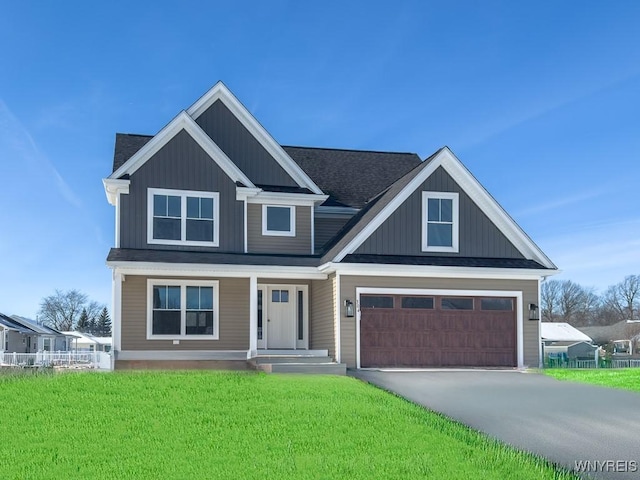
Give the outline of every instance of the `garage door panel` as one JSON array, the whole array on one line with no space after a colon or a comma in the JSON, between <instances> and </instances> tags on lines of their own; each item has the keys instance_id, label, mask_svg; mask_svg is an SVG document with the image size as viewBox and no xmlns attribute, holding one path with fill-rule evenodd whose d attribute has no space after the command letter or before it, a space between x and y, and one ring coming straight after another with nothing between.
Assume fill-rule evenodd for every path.
<instances>
[{"instance_id":1,"label":"garage door panel","mask_svg":"<svg viewBox=\"0 0 640 480\"><path fill-rule=\"evenodd\" d=\"M393 308L362 308L360 322L360 358L362 367L397 367L512 366L516 366L516 318L514 310L481 310L480 306L485 304L478 298L473 300L474 310L439 309L439 299L435 297L432 308L414 308L402 308L402 299L396 295Z\"/></svg>"}]
</instances>

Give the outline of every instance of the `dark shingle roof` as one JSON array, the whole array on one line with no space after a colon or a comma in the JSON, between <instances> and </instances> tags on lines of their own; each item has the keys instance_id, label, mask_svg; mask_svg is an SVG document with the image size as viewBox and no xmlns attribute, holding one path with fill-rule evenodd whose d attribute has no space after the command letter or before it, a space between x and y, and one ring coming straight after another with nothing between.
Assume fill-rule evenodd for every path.
<instances>
[{"instance_id":1,"label":"dark shingle roof","mask_svg":"<svg viewBox=\"0 0 640 480\"><path fill-rule=\"evenodd\" d=\"M17 331L21 333L32 334L37 333L30 328L19 323L11 317L0 313L0 324L10 329Z\"/></svg>"},{"instance_id":2,"label":"dark shingle roof","mask_svg":"<svg viewBox=\"0 0 640 480\"><path fill-rule=\"evenodd\" d=\"M147 135L127 134L117 133L116 136L114 153L113 168L114 172L147 143L153 138L153 136Z\"/></svg>"},{"instance_id":3,"label":"dark shingle roof","mask_svg":"<svg viewBox=\"0 0 640 480\"><path fill-rule=\"evenodd\" d=\"M330 195L330 199L349 206L361 208L371 199L415 167L422 161L415 153L402 153L305 147L282 146L289 155L319 187L324 193Z\"/></svg>"},{"instance_id":4,"label":"dark shingle roof","mask_svg":"<svg viewBox=\"0 0 640 480\"><path fill-rule=\"evenodd\" d=\"M409 265L432 266L473 267L502 268L527 269L545 269L547 268L532 260L524 259L498 258L464 257L415 256L382 255L368 254L350 254L345 257L343 262L350 263L365 263L386 264Z\"/></svg>"},{"instance_id":5,"label":"dark shingle roof","mask_svg":"<svg viewBox=\"0 0 640 480\"><path fill-rule=\"evenodd\" d=\"M324 193L331 196L324 205L362 207L371 199L419 164L421 159L414 153L403 153L319 148L288 146L282 147L289 155L319 187ZM116 137L113 167L114 172L154 137L146 135L125 134L117 133ZM259 186L268 191L286 191L277 186ZM308 189L299 189L301 193L308 192Z\"/></svg>"},{"instance_id":6,"label":"dark shingle roof","mask_svg":"<svg viewBox=\"0 0 640 480\"><path fill-rule=\"evenodd\" d=\"M440 149L424 161L420 163L407 173L392 184L371 201L367 206L359 211L343 228L334 238L334 241L328 244L325 249L324 261L330 261L344 249L356 236L364 228L383 210L385 206L403 190L430 162L442 149Z\"/></svg>"},{"instance_id":7,"label":"dark shingle roof","mask_svg":"<svg viewBox=\"0 0 640 480\"><path fill-rule=\"evenodd\" d=\"M614 324L605 326L596 326L576 327L582 332L592 338L595 343L600 344L604 344L616 340L621 340L630 339L640 334L640 323L634 322L629 323L625 320L624 320Z\"/></svg>"},{"instance_id":8,"label":"dark shingle roof","mask_svg":"<svg viewBox=\"0 0 640 480\"><path fill-rule=\"evenodd\" d=\"M219 265L255 265L259 266L272 265L297 266L318 266L321 259L317 256L267 254L249 254L206 252L178 251L174 250L155 250L111 248L107 260L109 262L125 261L146 262L177 263L189 263Z\"/></svg>"}]
</instances>

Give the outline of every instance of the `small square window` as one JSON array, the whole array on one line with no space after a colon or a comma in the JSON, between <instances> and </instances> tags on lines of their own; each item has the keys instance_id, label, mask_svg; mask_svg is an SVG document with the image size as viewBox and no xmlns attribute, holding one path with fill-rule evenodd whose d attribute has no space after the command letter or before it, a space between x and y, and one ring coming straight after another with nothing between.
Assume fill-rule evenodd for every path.
<instances>
[{"instance_id":1,"label":"small square window","mask_svg":"<svg viewBox=\"0 0 640 480\"><path fill-rule=\"evenodd\" d=\"M263 205L262 214L262 234L269 236L295 236L295 206L283 206Z\"/></svg>"}]
</instances>

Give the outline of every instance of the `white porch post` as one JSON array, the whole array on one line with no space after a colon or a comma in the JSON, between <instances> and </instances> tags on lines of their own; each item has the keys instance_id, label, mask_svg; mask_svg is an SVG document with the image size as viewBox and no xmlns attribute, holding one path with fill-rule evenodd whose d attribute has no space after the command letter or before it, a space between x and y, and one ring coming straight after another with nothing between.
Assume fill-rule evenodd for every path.
<instances>
[{"instance_id":1,"label":"white porch post","mask_svg":"<svg viewBox=\"0 0 640 480\"><path fill-rule=\"evenodd\" d=\"M112 333L114 356L116 351L121 351L121 324L122 290L123 274L117 273L114 269L113 274L113 285L112 287L113 301ZM77 338L76 340L76 350L77 348Z\"/></svg>"},{"instance_id":2,"label":"white porch post","mask_svg":"<svg viewBox=\"0 0 640 480\"><path fill-rule=\"evenodd\" d=\"M258 297L257 276L250 276L250 299L249 297L250 304L250 338L248 356L249 359L257 354L257 343L258 313Z\"/></svg>"}]
</instances>

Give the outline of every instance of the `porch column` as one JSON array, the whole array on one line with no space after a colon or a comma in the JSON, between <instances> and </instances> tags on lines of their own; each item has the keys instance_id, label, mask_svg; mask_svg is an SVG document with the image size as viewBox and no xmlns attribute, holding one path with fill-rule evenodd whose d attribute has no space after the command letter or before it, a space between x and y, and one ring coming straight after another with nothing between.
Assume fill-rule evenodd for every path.
<instances>
[{"instance_id":1,"label":"porch column","mask_svg":"<svg viewBox=\"0 0 640 480\"><path fill-rule=\"evenodd\" d=\"M258 299L257 276L251 276L250 279L250 319L250 329L249 334L250 336L248 358L254 357L257 353L257 340L258 318Z\"/></svg>"},{"instance_id":2,"label":"porch column","mask_svg":"<svg viewBox=\"0 0 640 480\"><path fill-rule=\"evenodd\" d=\"M121 319L122 297L122 282L124 281L122 273L116 273L116 269L113 272L113 278L112 293L113 297L112 302L113 302L112 313L112 341L113 345L112 349L119 352L121 349ZM77 347L77 338L76 340L76 349Z\"/></svg>"}]
</instances>

